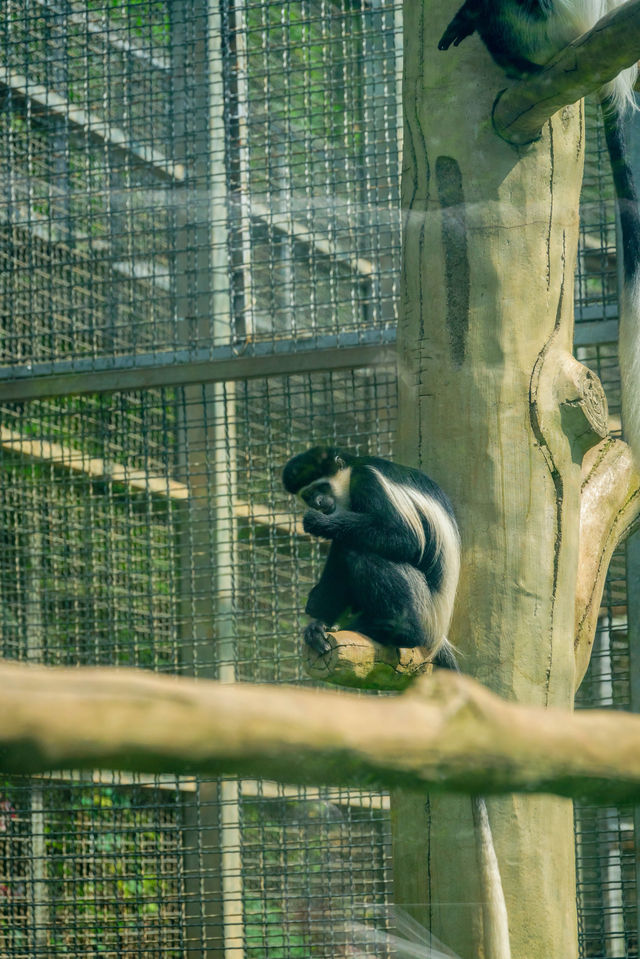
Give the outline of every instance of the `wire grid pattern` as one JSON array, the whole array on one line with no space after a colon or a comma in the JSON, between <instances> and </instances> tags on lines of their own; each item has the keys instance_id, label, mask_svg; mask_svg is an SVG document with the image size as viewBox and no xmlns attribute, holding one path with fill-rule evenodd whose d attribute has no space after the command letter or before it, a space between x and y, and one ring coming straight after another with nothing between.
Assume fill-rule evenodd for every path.
<instances>
[{"instance_id":1,"label":"wire grid pattern","mask_svg":"<svg viewBox=\"0 0 640 959\"><path fill-rule=\"evenodd\" d=\"M2 299L12 307L3 313L1 365L132 352L174 342L175 314L168 277L170 251L167 240L175 221L173 197L184 183L184 168L174 163L175 137L170 109L174 94L168 54L169 12L165 4L147 3L142 17L139 5L98 3L81 4L58 0L9 0L0 9L2 107L0 111L0 154L2 257Z\"/></svg>"},{"instance_id":2,"label":"wire grid pattern","mask_svg":"<svg viewBox=\"0 0 640 959\"><path fill-rule=\"evenodd\" d=\"M397 88L400 62L397 6L321 0L229 0L220 6L203 0L147 0L141 3L71 0L7 0L0 11L0 213L2 300L12 305L0 318L0 367L29 363L101 364L117 356L134 366L150 354L174 363L222 345L250 351L253 344L393 327L399 259L399 129Z\"/></svg>"},{"instance_id":3,"label":"wire grid pattern","mask_svg":"<svg viewBox=\"0 0 640 959\"><path fill-rule=\"evenodd\" d=\"M618 289L618 264L616 254L616 222L615 197L608 155L597 100L589 97L585 102L586 144L580 214L580 236L574 301L575 307L576 325L584 324L590 321L601 321L609 317L617 317Z\"/></svg>"},{"instance_id":4,"label":"wire grid pattern","mask_svg":"<svg viewBox=\"0 0 640 959\"><path fill-rule=\"evenodd\" d=\"M576 802L576 839L581 945L580 955L586 959L632 958L638 955L636 854L633 805L605 807ZM631 704L631 686L629 646L627 627L627 578L625 550L622 546L614 554L609 570L591 662L586 676L577 694L577 708L629 709Z\"/></svg>"},{"instance_id":5,"label":"wire grid pattern","mask_svg":"<svg viewBox=\"0 0 640 959\"><path fill-rule=\"evenodd\" d=\"M575 816L580 955L584 959L635 959L638 955L638 894L636 870L637 858L633 806L615 806L607 807L575 802ZM587 100L587 146L581 210L581 239L578 262L576 300L576 324L594 324L593 343L576 348L576 356L601 377L607 396L612 434L620 435L620 384L615 331L607 321L617 318L619 264L616 254L616 225L614 192L602 127L596 103ZM632 704L627 605L626 549L623 545L614 554L609 568L590 666L575 699L577 708L630 709Z\"/></svg>"},{"instance_id":6,"label":"wire grid pattern","mask_svg":"<svg viewBox=\"0 0 640 959\"><path fill-rule=\"evenodd\" d=\"M394 323L399 250L398 9L340 2L247 2L10 0L0 9L1 273L3 313L0 328L2 374L70 371L68 395L1 407L0 453L5 479L0 495L0 609L3 656L47 663L122 665L232 680L302 681L298 644L304 598L321 565L323 548L304 539L279 477L286 458L315 437L382 454L389 453L395 407L395 374L381 368L98 395L73 396L73 372L125 368L216 356L221 345L247 356L256 343L291 346L322 334L382 332ZM389 919L370 910L390 900L388 800L359 790L305 790L269 783L124 776L98 771L91 777L70 773L0 784L0 952L8 957L99 956L275 957L345 955Z\"/></svg>"},{"instance_id":7,"label":"wire grid pattern","mask_svg":"<svg viewBox=\"0 0 640 959\"><path fill-rule=\"evenodd\" d=\"M227 345L247 356L256 344L289 349L329 334L380 335L395 322L399 257L398 186L398 7L341 2L154 0L133 4L91 0L7 0L0 11L0 107L2 360L6 375L42 361L66 370L184 361ZM7 478L0 493L0 610L4 656L51 663L127 665L227 679L303 682L298 647L304 598L320 569L324 549L300 536L299 518L280 486L280 467L292 452L326 439L363 451L391 455L396 385L390 369L361 369L9 404L1 409L0 457ZM0 953L9 957L105 956L341 957L363 949L385 956L391 947L371 940L371 928L390 929L391 888L387 797L355 790L301 789L274 783L128 777L98 772L0 783ZM576 819L582 956L635 956L633 837L630 811L579 808ZM584 324L614 316L617 273L612 197L597 121L591 115L577 292L577 320ZM617 558L609 581L606 624L580 703L627 702L623 585ZM616 348L605 340L580 350L603 379L615 414Z\"/></svg>"},{"instance_id":8,"label":"wire grid pattern","mask_svg":"<svg viewBox=\"0 0 640 959\"><path fill-rule=\"evenodd\" d=\"M353 790L319 790L314 797L308 791L279 788L266 797L263 784L260 792L241 803L242 854L246 867L245 906L245 933L248 950L257 949L256 955L275 955L345 957L359 954L387 955L387 948L370 950L371 929L387 930L391 922L384 908L390 897L388 863L385 853L390 845L390 825L387 800L383 797L371 797Z\"/></svg>"},{"instance_id":9,"label":"wire grid pattern","mask_svg":"<svg viewBox=\"0 0 640 959\"><path fill-rule=\"evenodd\" d=\"M377 368L132 393L35 401L2 407L0 455L5 481L0 489L3 547L0 557L0 602L3 656L55 664L122 665L251 681L302 681L299 648L305 595L319 574L324 551L304 537L292 500L281 487L281 468L289 452L321 439L389 456L395 421L395 371ZM94 780L62 775L25 783L8 780L0 786L0 924L6 956L108 955L181 956L234 947L248 957L337 956L369 932L362 924L372 903L382 905L391 898L388 804L384 798L356 790L303 790L273 784L144 779L101 773Z\"/></svg>"}]
</instances>

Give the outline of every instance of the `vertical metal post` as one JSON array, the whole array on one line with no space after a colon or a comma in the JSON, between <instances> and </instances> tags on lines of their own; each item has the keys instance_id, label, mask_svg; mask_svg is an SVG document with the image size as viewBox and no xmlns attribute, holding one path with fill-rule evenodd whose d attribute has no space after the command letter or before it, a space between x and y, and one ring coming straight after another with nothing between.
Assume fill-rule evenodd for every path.
<instances>
[{"instance_id":1,"label":"vertical metal post","mask_svg":"<svg viewBox=\"0 0 640 959\"><path fill-rule=\"evenodd\" d=\"M398 156L402 158L404 126L402 89L403 85L403 13L401 1L394 4L394 36L396 100L397 112L396 116L397 148Z\"/></svg>"},{"instance_id":2,"label":"vertical metal post","mask_svg":"<svg viewBox=\"0 0 640 959\"><path fill-rule=\"evenodd\" d=\"M48 901L44 801L44 789L37 780L32 780L30 790L30 845L31 849L29 882L30 892L30 940L33 957L46 957L48 953L49 906ZM42 664L44 649L41 569L42 557L42 537L39 528L28 533L26 540L27 565L25 579L26 598L25 609L26 643L26 659ZM32 504L34 521L39 522L39 509L34 497Z\"/></svg>"},{"instance_id":3,"label":"vertical metal post","mask_svg":"<svg viewBox=\"0 0 640 959\"><path fill-rule=\"evenodd\" d=\"M636 532L628 538L626 546L627 610L627 619L630 671L630 707L633 712L640 713L640 532ZM636 917L637 927L640 931L640 804L635 804L634 809L634 838L636 893Z\"/></svg>"},{"instance_id":4,"label":"vertical metal post","mask_svg":"<svg viewBox=\"0 0 640 959\"><path fill-rule=\"evenodd\" d=\"M622 893L622 869L619 839L620 833L619 813L617 807L603 807L598 810L599 854L603 862L604 887L601 892L604 908L604 946L607 959L623 959L626 955L624 912ZM598 693L597 704L599 708L613 707L613 696L611 636L611 618L607 616L600 621L592 658L592 670Z\"/></svg>"},{"instance_id":5,"label":"vertical metal post","mask_svg":"<svg viewBox=\"0 0 640 959\"><path fill-rule=\"evenodd\" d=\"M234 64L230 75L232 88L233 154L229 159L229 167L235 196L233 208L236 222L232 223L234 237L233 250L235 271L240 288L234 296L234 327L237 338L247 340L253 335L255 327L252 281L252 258L251 235L249 128L248 123L249 95L247 41L246 0L232 0L229 4L230 21L228 25L230 35L228 39L234 56ZM216 7L215 16L221 21ZM221 133L225 129L221 123Z\"/></svg>"},{"instance_id":6,"label":"vertical metal post","mask_svg":"<svg viewBox=\"0 0 640 959\"><path fill-rule=\"evenodd\" d=\"M627 620L630 678L630 707L633 712L640 713L640 532L635 532L627 539L626 550ZM626 129L628 157L637 185L640 182L640 125L634 117L627 120ZM636 895L636 913L637 929L640 930L640 804L634 806L634 836ZM621 244L618 240L617 248L618 252L619 278L622 265Z\"/></svg>"},{"instance_id":7,"label":"vertical metal post","mask_svg":"<svg viewBox=\"0 0 640 959\"><path fill-rule=\"evenodd\" d=\"M184 4L176 0L172 7L172 62L176 100L176 117L183 117L177 150L191 162L190 176L179 203L176 243L176 311L187 343L230 342L232 338L232 315L229 270L224 110L225 106L220 5L214 0L193 0L191 23ZM233 558L235 478L234 385L218 383L185 388L180 450L182 477L189 486L190 496L184 512L181 537L183 658L186 666L198 677L215 677L226 682L235 681L232 562ZM185 798L188 959L244 959L243 896L237 782L199 782L195 798ZM185 89L184 82L191 73L194 89Z\"/></svg>"},{"instance_id":8,"label":"vertical metal post","mask_svg":"<svg viewBox=\"0 0 640 959\"><path fill-rule=\"evenodd\" d=\"M215 500L215 566L217 650L216 663L218 680L233 683L236 678L236 658L233 600L233 548L235 540L234 504L236 499L235 430L235 383L217 383L213 385L215 415L213 433L214 452L213 457ZM213 295L213 342L231 341L233 323L228 284L228 247L224 241L228 236L226 216L226 179L225 156L219 145L224 143L224 93L220 7L217 0L208 0L208 34L210 47L206 75L209 80L208 113L211 207L210 212L210 234L222 234L223 242L215 248L211 274ZM239 789L237 781L220 782L220 819L221 829L223 912L225 935L225 959L244 959L244 929L242 867L239 820ZM238 97L238 108L244 123L241 142L241 190L243 242L245 335L253 333L253 304L250 277L251 234L247 207L245 223L245 205L250 201L244 189L248 186L248 149L246 117L248 106L248 89L245 57L238 67L243 73L242 98ZM241 41L246 44L245 23L243 14Z\"/></svg>"},{"instance_id":9,"label":"vertical metal post","mask_svg":"<svg viewBox=\"0 0 640 959\"><path fill-rule=\"evenodd\" d=\"M74 234L72 227L70 201L70 169L69 165L70 149L68 129L64 121L49 115L47 122L54 128L47 139L52 175L49 179L49 226L53 225L63 233L65 243L73 246ZM52 75L57 93L64 95L68 77L68 57L66 46L68 23L67 16L71 12L68 0L61 0L56 9L43 8L48 30L48 68Z\"/></svg>"},{"instance_id":10,"label":"vertical metal post","mask_svg":"<svg viewBox=\"0 0 640 959\"><path fill-rule=\"evenodd\" d=\"M381 0L373 0L362 12L363 24L362 73L363 147L364 180L366 184L365 203L359 204L365 218L360 227L360 236L367 238L368 247L358 251L372 260L378 267L367 281L372 318L380 311L377 321L384 320L392 324L396 321L397 271L392 252L396 248L400 229L399 192L403 132L402 87L403 44L402 33L402 3L395 3L391 9ZM388 198L385 205L377 201L378 185L385 174L388 179ZM388 117L389 85L396 95L395 124ZM389 61L396 67L387 73ZM394 29L389 30L390 21Z\"/></svg>"},{"instance_id":11,"label":"vertical metal post","mask_svg":"<svg viewBox=\"0 0 640 959\"><path fill-rule=\"evenodd\" d=\"M280 304L283 310L282 320L284 328L288 331L295 330L295 308L294 300L295 294L293 265L295 252L291 234L283 230L276 240L277 244L279 264L279 270L277 281L280 290L279 297ZM274 172L276 183L275 195L272 200L276 208L287 224L291 224L293 220L292 202L292 182L290 165L286 150L286 144L280 144L275 150Z\"/></svg>"}]
</instances>

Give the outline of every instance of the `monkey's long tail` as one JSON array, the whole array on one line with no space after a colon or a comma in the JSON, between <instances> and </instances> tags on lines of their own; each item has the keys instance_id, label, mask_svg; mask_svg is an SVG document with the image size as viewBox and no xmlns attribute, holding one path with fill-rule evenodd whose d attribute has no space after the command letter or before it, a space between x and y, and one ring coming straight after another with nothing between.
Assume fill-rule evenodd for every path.
<instances>
[{"instance_id":1,"label":"monkey's long tail","mask_svg":"<svg viewBox=\"0 0 640 959\"><path fill-rule=\"evenodd\" d=\"M461 673L455 653L455 648L446 637L443 637L437 647L432 660L434 665L440 668L448 669Z\"/></svg>"},{"instance_id":2,"label":"monkey's long tail","mask_svg":"<svg viewBox=\"0 0 640 959\"><path fill-rule=\"evenodd\" d=\"M471 800L477 856L481 882L481 889L485 898L483 905L484 952L485 959L511 959L507 909L485 799L479 796L472 796Z\"/></svg>"},{"instance_id":3,"label":"monkey's long tail","mask_svg":"<svg viewBox=\"0 0 640 959\"><path fill-rule=\"evenodd\" d=\"M632 171L628 159L621 112L609 99L601 99L605 136L611 164L622 234L624 281L620 304L619 339L618 348L622 387L622 411L624 435L632 450L636 463L640 465L640 216L637 192Z\"/></svg>"}]
</instances>

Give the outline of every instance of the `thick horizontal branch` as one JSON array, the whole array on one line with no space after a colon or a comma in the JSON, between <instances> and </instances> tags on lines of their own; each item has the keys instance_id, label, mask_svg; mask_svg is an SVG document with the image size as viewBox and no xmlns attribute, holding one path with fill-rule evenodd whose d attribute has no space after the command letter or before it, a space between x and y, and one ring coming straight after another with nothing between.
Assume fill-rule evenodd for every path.
<instances>
[{"instance_id":1,"label":"thick horizontal branch","mask_svg":"<svg viewBox=\"0 0 640 959\"><path fill-rule=\"evenodd\" d=\"M0 769L6 773L33 773L62 768L106 768L153 773L225 773L276 778L290 783L383 784L473 793L512 792L550 792L565 796L587 796L612 803L640 797L640 717L617 712L574 713L521 706L503 701L472 680L444 670L419 680L402 696L368 697L361 694L245 684L230 685L150 674L133 670L47 668L5 663L0 666Z\"/></svg>"},{"instance_id":2,"label":"thick horizontal branch","mask_svg":"<svg viewBox=\"0 0 640 959\"><path fill-rule=\"evenodd\" d=\"M500 94L494 106L493 122L497 133L510 143L521 145L537 139L545 123L560 109L595 91L614 78L624 69L632 66L640 57L640 0L630 0L600 20L592 29L565 48L539 72L509 87Z\"/></svg>"}]
</instances>

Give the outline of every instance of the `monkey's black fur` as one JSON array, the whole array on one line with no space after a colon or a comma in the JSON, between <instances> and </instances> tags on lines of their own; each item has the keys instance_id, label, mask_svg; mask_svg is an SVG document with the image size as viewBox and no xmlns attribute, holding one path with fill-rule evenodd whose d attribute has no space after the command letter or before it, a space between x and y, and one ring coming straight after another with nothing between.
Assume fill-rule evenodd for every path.
<instances>
[{"instance_id":1,"label":"monkey's black fur","mask_svg":"<svg viewBox=\"0 0 640 959\"><path fill-rule=\"evenodd\" d=\"M526 45L521 37L528 26L535 35L536 27L542 27L548 16L548 10L552 5L541 0L466 0L449 24L438 44L438 49L446 50L452 45L457 46L467 37L477 31L495 62L510 76L524 75L540 70L540 62L536 63L525 55Z\"/></svg>"},{"instance_id":2,"label":"monkey's black fur","mask_svg":"<svg viewBox=\"0 0 640 959\"><path fill-rule=\"evenodd\" d=\"M459 567L459 536L451 504L442 490L422 472L376 457L360 456L332 447L315 447L291 459L284 468L283 483L288 492L299 495L310 508L302 521L307 533L332 541L321 578L309 595L305 611L315 620L305 629L304 640L319 653L329 649L325 630L336 623L360 631L383 644L404 647L424 646L433 652L435 665L457 669L454 655L446 639Z\"/></svg>"}]
</instances>

